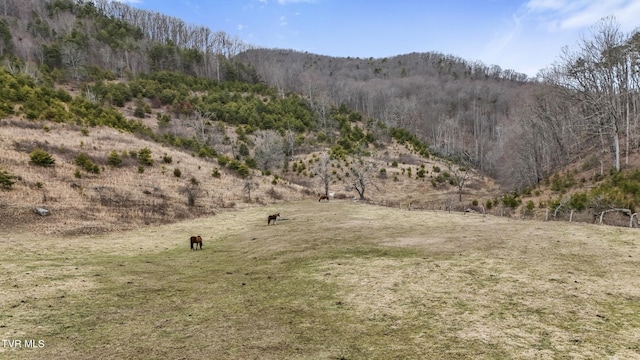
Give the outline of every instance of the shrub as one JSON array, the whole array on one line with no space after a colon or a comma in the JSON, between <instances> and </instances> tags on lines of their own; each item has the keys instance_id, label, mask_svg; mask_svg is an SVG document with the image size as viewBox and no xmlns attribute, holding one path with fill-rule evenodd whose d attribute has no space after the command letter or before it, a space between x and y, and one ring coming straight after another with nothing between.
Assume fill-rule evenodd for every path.
<instances>
[{"instance_id":1,"label":"shrub","mask_svg":"<svg viewBox=\"0 0 640 360\"><path fill-rule=\"evenodd\" d=\"M171 119L170 115L167 114L157 113L158 126L161 128L165 128L169 126L171 121Z\"/></svg>"},{"instance_id":2,"label":"shrub","mask_svg":"<svg viewBox=\"0 0 640 360\"><path fill-rule=\"evenodd\" d=\"M220 178L221 176L221 174L218 168L214 168L212 172L212 176L215 178Z\"/></svg>"},{"instance_id":3,"label":"shrub","mask_svg":"<svg viewBox=\"0 0 640 360\"><path fill-rule=\"evenodd\" d=\"M332 146L330 150L330 155L332 159L345 159L348 154L347 150L343 148L343 146L337 144L333 146Z\"/></svg>"},{"instance_id":4,"label":"shrub","mask_svg":"<svg viewBox=\"0 0 640 360\"><path fill-rule=\"evenodd\" d=\"M588 204L588 195L583 192L579 192L581 193L576 193L572 195L569 202L569 206L573 209L577 211L581 211L587 208Z\"/></svg>"},{"instance_id":5,"label":"shrub","mask_svg":"<svg viewBox=\"0 0 640 360\"><path fill-rule=\"evenodd\" d=\"M142 165L152 166L154 162L154 161L151 157L151 151L150 149L145 147L138 152L138 156L139 162Z\"/></svg>"},{"instance_id":6,"label":"shrub","mask_svg":"<svg viewBox=\"0 0 640 360\"><path fill-rule=\"evenodd\" d=\"M566 192L570 188L575 185L575 181L572 173L567 173L564 175L560 175L556 174L551 180L551 190L562 193Z\"/></svg>"},{"instance_id":7,"label":"shrub","mask_svg":"<svg viewBox=\"0 0 640 360\"><path fill-rule=\"evenodd\" d=\"M445 171L445 172L438 174L435 178L431 180L431 182L434 187L441 184L450 183L454 180L451 174ZM435 172L435 167L434 170Z\"/></svg>"},{"instance_id":8,"label":"shrub","mask_svg":"<svg viewBox=\"0 0 640 360\"><path fill-rule=\"evenodd\" d=\"M98 174L100 171L99 167L90 159L88 155L84 153L79 153L75 160L75 164L83 169L88 172Z\"/></svg>"},{"instance_id":9,"label":"shrub","mask_svg":"<svg viewBox=\"0 0 640 360\"><path fill-rule=\"evenodd\" d=\"M122 162L122 158L121 158L116 150L112 150L109 156L107 161L109 165L115 167L119 166Z\"/></svg>"},{"instance_id":10,"label":"shrub","mask_svg":"<svg viewBox=\"0 0 640 360\"><path fill-rule=\"evenodd\" d=\"M217 152L213 148L209 146L204 145L200 147L198 151L198 156L202 158L206 158L213 157L217 156Z\"/></svg>"},{"instance_id":11,"label":"shrub","mask_svg":"<svg viewBox=\"0 0 640 360\"><path fill-rule=\"evenodd\" d=\"M250 157L245 159L245 163L249 168L256 169L257 167L257 163L255 158L250 158ZM269 170L265 170L267 171L265 172L267 176L270 175L270 171Z\"/></svg>"},{"instance_id":12,"label":"shrub","mask_svg":"<svg viewBox=\"0 0 640 360\"><path fill-rule=\"evenodd\" d=\"M134 111L133 115L137 118L145 118L146 113L145 108L141 106L137 106Z\"/></svg>"},{"instance_id":13,"label":"shrub","mask_svg":"<svg viewBox=\"0 0 640 360\"><path fill-rule=\"evenodd\" d=\"M14 176L2 169L0 169L0 185L4 188L11 188L11 186L15 183Z\"/></svg>"},{"instance_id":14,"label":"shrub","mask_svg":"<svg viewBox=\"0 0 640 360\"><path fill-rule=\"evenodd\" d=\"M179 168L175 168L173 172L174 176L178 178L180 178L182 173L181 174L181 170Z\"/></svg>"},{"instance_id":15,"label":"shrub","mask_svg":"<svg viewBox=\"0 0 640 360\"><path fill-rule=\"evenodd\" d=\"M249 176L250 175L250 171L249 167L245 164L241 164L241 165L237 170L237 171L241 178L245 178Z\"/></svg>"},{"instance_id":16,"label":"shrub","mask_svg":"<svg viewBox=\"0 0 640 360\"><path fill-rule=\"evenodd\" d=\"M529 200L526 205L526 211L528 214L532 213L535 207L535 203L531 200Z\"/></svg>"},{"instance_id":17,"label":"shrub","mask_svg":"<svg viewBox=\"0 0 640 360\"><path fill-rule=\"evenodd\" d=\"M504 194L502 198L502 203L506 206L511 208L515 208L516 207L522 203L522 200L516 195L518 194L514 194L508 193L510 194Z\"/></svg>"},{"instance_id":18,"label":"shrub","mask_svg":"<svg viewBox=\"0 0 640 360\"><path fill-rule=\"evenodd\" d=\"M493 201L490 199L486 201L485 205L486 209L491 209L493 206Z\"/></svg>"},{"instance_id":19,"label":"shrub","mask_svg":"<svg viewBox=\"0 0 640 360\"><path fill-rule=\"evenodd\" d=\"M228 156L222 155L220 155L217 157L218 163L220 166L226 166L231 160Z\"/></svg>"},{"instance_id":20,"label":"shrub","mask_svg":"<svg viewBox=\"0 0 640 360\"><path fill-rule=\"evenodd\" d=\"M239 174L241 178L245 178L250 174L250 170L248 166L245 164L237 160L233 160L229 162L228 167L230 169L235 171Z\"/></svg>"},{"instance_id":21,"label":"shrub","mask_svg":"<svg viewBox=\"0 0 640 360\"><path fill-rule=\"evenodd\" d=\"M55 160L50 154L43 150L38 148L36 148L30 155L30 163L31 163L38 166L49 167L54 165L55 164Z\"/></svg>"}]
</instances>

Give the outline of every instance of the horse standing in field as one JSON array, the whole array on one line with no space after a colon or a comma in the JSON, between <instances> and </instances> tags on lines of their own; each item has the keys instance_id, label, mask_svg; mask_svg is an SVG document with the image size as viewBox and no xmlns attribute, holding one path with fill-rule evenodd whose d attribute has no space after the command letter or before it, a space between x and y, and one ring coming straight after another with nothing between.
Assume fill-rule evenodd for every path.
<instances>
[{"instance_id":1,"label":"horse standing in field","mask_svg":"<svg viewBox=\"0 0 640 360\"><path fill-rule=\"evenodd\" d=\"M270 225L273 220L273 225L275 225L278 217L280 217L280 213L276 213L278 214L269 215L268 218L268 225Z\"/></svg>"},{"instance_id":2,"label":"horse standing in field","mask_svg":"<svg viewBox=\"0 0 640 360\"><path fill-rule=\"evenodd\" d=\"M198 250L198 244L201 250L202 248L203 242L201 236L199 235L197 236L191 236L190 239L191 250ZM194 249L194 245L195 243L195 247Z\"/></svg>"},{"instance_id":3,"label":"horse standing in field","mask_svg":"<svg viewBox=\"0 0 640 360\"><path fill-rule=\"evenodd\" d=\"M329 197L326 195L322 195L320 196L318 201L320 202L324 200L328 201L327 202L329 201Z\"/></svg>"}]
</instances>

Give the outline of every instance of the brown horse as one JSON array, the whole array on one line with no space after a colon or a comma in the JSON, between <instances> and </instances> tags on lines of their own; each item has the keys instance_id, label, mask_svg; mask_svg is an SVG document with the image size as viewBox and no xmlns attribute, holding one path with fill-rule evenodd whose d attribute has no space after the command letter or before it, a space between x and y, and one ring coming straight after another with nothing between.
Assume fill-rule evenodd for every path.
<instances>
[{"instance_id":1,"label":"brown horse","mask_svg":"<svg viewBox=\"0 0 640 360\"><path fill-rule=\"evenodd\" d=\"M280 213L276 213L278 214L269 215L268 218L268 225L270 225L272 221L275 226L278 217L280 217Z\"/></svg>"},{"instance_id":2,"label":"brown horse","mask_svg":"<svg viewBox=\"0 0 640 360\"><path fill-rule=\"evenodd\" d=\"M198 250L198 244L201 250L202 248L203 242L201 236L199 235L197 236L191 236L190 238L191 250L194 250L194 243L195 245L195 250Z\"/></svg>"},{"instance_id":3,"label":"brown horse","mask_svg":"<svg viewBox=\"0 0 640 360\"><path fill-rule=\"evenodd\" d=\"M326 195L322 195L320 196L318 201L321 202L322 200L326 200L327 202L329 201L329 197Z\"/></svg>"}]
</instances>

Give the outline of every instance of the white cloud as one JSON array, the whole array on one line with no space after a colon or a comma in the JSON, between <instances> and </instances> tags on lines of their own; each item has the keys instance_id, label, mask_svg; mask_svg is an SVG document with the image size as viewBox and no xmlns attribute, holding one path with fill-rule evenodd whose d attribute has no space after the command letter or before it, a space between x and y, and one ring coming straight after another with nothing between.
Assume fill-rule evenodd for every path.
<instances>
[{"instance_id":1,"label":"white cloud","mask_svg":"<svg viewBox=\"0 0 640 360\"><path fill-rule=\"evenodd\" d=\"M281 16L279 19L279 24L282 26L286 26L288 24L287 19L285 16Z\"/></svg>"},{"instance_id":2,"label":"white cloud","mask_svg":"<svg viewBox=\"0 0 640 360\"><path fill-rule=\"evenodd\" d=\"M551 31L556 31L575 30L585 28L595 24L604 17L609 16L614 16L624 29L630 30L638 25L637 19L640 18L640 0L608 0L606 1L598 0L531 0L526 3L525 7L529 15L536 17Z\"/></svg>"},{"instance_id":3,"label":"white cloud","mask_svg":"<svg viewBox=\"0 0 640 360\"><path fill-rule=\"evenodd\" d=\"M512 22L507 23L504 27L493 40L488 43L484 50L484 55L490 57L496 57L500 54L515 41L522 31L521 20L518 16L515 15L511 17Z\"/></svg>"}]
</instances>

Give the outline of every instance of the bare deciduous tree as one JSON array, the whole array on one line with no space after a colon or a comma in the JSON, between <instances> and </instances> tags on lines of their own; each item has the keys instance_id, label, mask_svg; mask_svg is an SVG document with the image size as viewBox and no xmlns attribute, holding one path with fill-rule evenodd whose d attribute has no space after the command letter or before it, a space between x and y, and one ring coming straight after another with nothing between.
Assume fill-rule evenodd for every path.
<instances>
[{"instance_id":1,"label":"bare deciduous tree","mask_svg":"<svg viewBox=\"0 0 640 360\"><path fill-rule=\"evenodd\" d=\"M269 170L275 165L282 162L284 158L283 144L282 137L276 132L272 130L260 130L255 132L255 146L254 155L257 165L264 170Z\"/></svg>"},{"instance_id":2,"label":"bare deciduous tree","mask_svg":"<svg viewBox=\"0 0 640 360\"><path fill-rule=\"evenodd\" d=\"M85 62L85 55L76 44L68 42L64 44L61 50L62 57L63 63L71 69L73 78L77 80L81 79L81 73L80 71Z\"/></svg>"},{"instance_id":3,"label":"bare deciduous tree","mask_svg":"<svg viewBox=\"0 0 640 360\"><path fill-rule=\"evenodd\" d=\"M193 129L195 133L197 138L203 143L208 143L209 138L210 118L210 114L197 109L189 115L185 115L185 118L183 120L187 127Z\"/></svg>"},{"instance_id":4,"label":"bare deciduous tree","mask_svg":"<svg viewBox=\"0 0 640 360\"><path fill-rule=\"evenodd\" d=\"M564 49L559 63L544 73L544 80L564 91L558 93L578 105L582 111L583 127L586 133L606 139L615 169L619 172L621 165L621 140L630 127L624 125L629 123L632 96L631 95L634 83L633 76L639 76L631 71L632 63L628 46L628 40L613 17L603 18L593 29L591 38L582 39L576 52L568 48Z\"/></svg>"},{"instance_id":5,"label":"bare deciduous tree","mask_svg":"<svg viewBox=\"0 0 640 360\"><path fill-rule=\"evenodd\" d=\"M316 166L316 174L321 181L324 189L324 195L329 196L329 187L331 179L331 171L330 173L331 161L330 156L327 152L323 152L320 156Z\"/></svg>"},{"instance_id":6,"label":"bare deciduous tree","mask_svg":"<svg viewBox=\"0 0 640 360\"><path fill-rule=\"evenodd\" d=\"M295 156L296 134L297 133L289 128L285 131L285 135L284 137L286 144L287 148L286 155L291 159Z\"/></svg>"},{"instance_id":7,"label":"bare deciduous tree","mask_svg":"<svg viewBox=\"0 0 640 360\"><path fill-rule=\"evenodd\" d=\"M180 189L180 193L183 194L187 196L188 204L190 206L195 206L195 203L197 199L198 199L202 192L202 190L197 182L192 182L188 185L184 186Z\"/></svg>"},{"instance_id":8,"label":"bare deciduous tree","mask_svg":"<svg viewBox=\"0 0 640 360\"><path fill-rule=\"evenodd\" d=\"M462 200L462 192L470 173L469 162L468 160L461 160L459 165L455 165L451 162L447 162L446 165L449 170L453 175L456 187L457 187L458 191L459 202L463 201Z\"/></svg>"},{"instance_id":9,"label":"bare deciduous tree","mask_svg":"<svg viewBox=\"0 0 640 360\"><path fill-rule=\"evenodd\" d=\"M246 191L248 195L248 200L250 203L251 199L251 191L256 189L259 187L259 183L256 182L250 179L246 179L243 186L244 191Z\"/></svg>"},{"instance_id":10,"label":"bare deciduous tree","mask_svg":"<svg viewBox=\"0 0 640 360\"><path fill-rule=\"evenodd\" d=\"M377 187L373 181L376 173L376 165L373 163L367 162L360 158L358 158L350 169L352 175L345 187L347 191L357 191L360 200L365 200L365 192L369 185Z\"/></svg>"}]
</instances>

